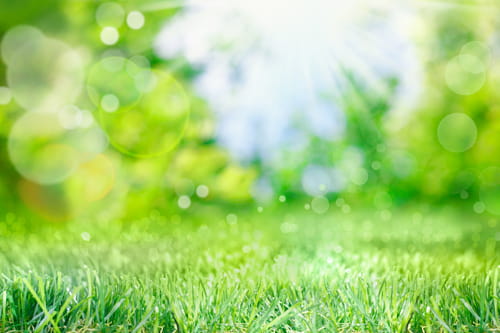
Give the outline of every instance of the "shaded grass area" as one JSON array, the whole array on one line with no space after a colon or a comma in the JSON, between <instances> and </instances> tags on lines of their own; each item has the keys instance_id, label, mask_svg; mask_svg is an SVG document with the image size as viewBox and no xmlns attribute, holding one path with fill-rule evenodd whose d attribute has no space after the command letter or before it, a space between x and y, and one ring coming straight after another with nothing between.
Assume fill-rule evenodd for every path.
<instances>
[{"instance_id":1,"label":"shaded grass area","mask_svg":"<svg viewBox=\"0 0 500 333\"><path fill-rule=\"evenodd\" d=\"M197 209L198 215L164 217L157 213L139 221L101 224L80 222L65 226L33 227L30 232L19 230L15 219L4 222L0 228L0 328L5 331L194 332L498 332L500 325L499 293L500 287L500 231L497 219L463 215L453 210L427 211L408 209L381 217L375 212L319 215L291 207L262 213L239 212L226 223L226 213L213 209Z\"/></svg>"}]
</instances>

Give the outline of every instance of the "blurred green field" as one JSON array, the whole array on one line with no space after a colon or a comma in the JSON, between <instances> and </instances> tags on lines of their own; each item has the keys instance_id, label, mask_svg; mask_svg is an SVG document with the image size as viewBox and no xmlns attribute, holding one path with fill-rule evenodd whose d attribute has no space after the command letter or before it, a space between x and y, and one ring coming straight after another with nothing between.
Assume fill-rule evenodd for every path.
<instances>
[{"instance_id":1,"label":"blurred green field","mask_svg":"<svg viewBox=\"0 0 500 333\"><path fill-rule=\"evenodd\" d=\"M27 226L10 214L0 227L0 328L6 332L28 331L47 332L377 332L497 332L500 328L500 257L498 220L483 218L447 208L407 208L382 217L366 211L340 212L320 216L295 206L256 211L236 211L226 216L217 207L198 207L195 215L177 215L167 219L157 212L139 221L114 222L104 225L83 222L49 227Z\"/></svg>"}]
</instances>

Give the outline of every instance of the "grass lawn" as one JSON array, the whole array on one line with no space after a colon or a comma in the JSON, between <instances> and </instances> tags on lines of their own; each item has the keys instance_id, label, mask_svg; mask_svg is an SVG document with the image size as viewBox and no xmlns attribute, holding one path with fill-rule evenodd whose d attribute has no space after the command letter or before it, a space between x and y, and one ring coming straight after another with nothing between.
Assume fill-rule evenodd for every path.
<instances>
[{"instance_id":1,"label":"grass lawn","mask_svg":"<svg viewBox=\"0 0 500 333\"><path fill-rule=\"evenodd\" d=\"M234 211L229 217L214 208L198 207L195 214L166 218L157 213L137 221L98 223L74 223L64 226L32 227L26 232L24 224L11 215L0 226L0 331L79 332L393 332L500 332L500 225L498 219L464 214L452 209L405 209L391 214L368 211L319 215L292 207L263 211Z\"/></svg>"}]
</instances>

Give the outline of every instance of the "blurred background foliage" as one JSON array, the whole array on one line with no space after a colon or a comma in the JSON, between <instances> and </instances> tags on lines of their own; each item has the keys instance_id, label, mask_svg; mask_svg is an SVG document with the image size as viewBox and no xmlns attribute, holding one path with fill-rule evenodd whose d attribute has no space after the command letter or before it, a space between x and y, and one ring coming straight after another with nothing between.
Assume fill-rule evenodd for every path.
<instances>
[{"instance_id":1,"label":"blurred background foliage","mask_svg":"<svg viewBox=\"0 0 500 333\"><path fill-rule=\"evenodd\" d=\"M391 209L414 202L433 204L450 203L481 214L500 215L500 57L499 11L484 9L481 2L471 1L447 10L429 10L424 6L420 15L425 23L418 31L418 53L423 69L423 90L409 111L392 112L390 96L370 92L352 77L350 89L344 91L345 132L340 139L328 140L312 133L307 145L281 152L280 167L272 169L259 157L243 162L234 157L216 140L217 119L211 106L193 88L192 82L202 70L181 58L161 58L152 46L164 24L176 16L180 8L167 2L138 1L24 0L0 2L0 35L3 39L0 69L0 176L0 206L3 213L30 214L47 221L58 222L81 218L111 219L140 217L156 208L175 216L207 205L248 207L273 206L285 201L323 214L329 207L347 212L359 206L371 208L390 218ZM30 110L48 101L35 92L45 81L53 83L57 108L68 108L57 131L43 131L57 121L51 112ZM41 31L37 53L23 52L25 37L10 44L5 36L21 26L31 26L24 33L32 37ZM72 51L78 55L82 71L72 62L60 69L50 66L53 57ZM329 186L337 189L325 191L325 169L318 166L333 166L339 173ZM54 75L83 76L84 88L69 79L57 84ZM456 58L462 68L467 60L472 69L458 78L453 66ZM72 128L71 120L78 119L79 129L86 118L90 124L81 130ZM397 78L387 83L392 92L398 88ZM50 146L42 155L36 149L50 141ZM132 12L142 14L145 22L134 21ZM69 97L72 83L78 92L72 101ZM42 114L41 118L30 116L34 111ZM13 56L6 60L11 47Z\"/></svg>"}]
</instances>

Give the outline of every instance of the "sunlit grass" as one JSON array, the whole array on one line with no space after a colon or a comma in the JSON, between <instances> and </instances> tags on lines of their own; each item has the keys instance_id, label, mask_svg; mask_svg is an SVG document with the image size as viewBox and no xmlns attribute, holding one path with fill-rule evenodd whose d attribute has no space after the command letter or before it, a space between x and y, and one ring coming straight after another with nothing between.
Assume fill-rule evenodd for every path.
<instances>
[{"instance_id":1,"label":"sunlit grass","mask_svg":"<svg viewBox=\"0 0 500 333\"><path fill-rule=\"evenodd\" d=\"M431 212L410 210L395 214L385 222L374 213L336 214L319 216L309 212L288 209L262 213L233 211L238 217L236 224L227 224L225 216L218 211L197 207L197 215L168 219L155 214L143 220L102 225L81 223L39 231L33 226L30 233L8 232L16 228L16 220L11 218L1 231L0 254L0 327L6 331L229 332L491 332L499 330L499 257L497 220L462 215L449 211Z\"/></svg>"}]
</instances>

